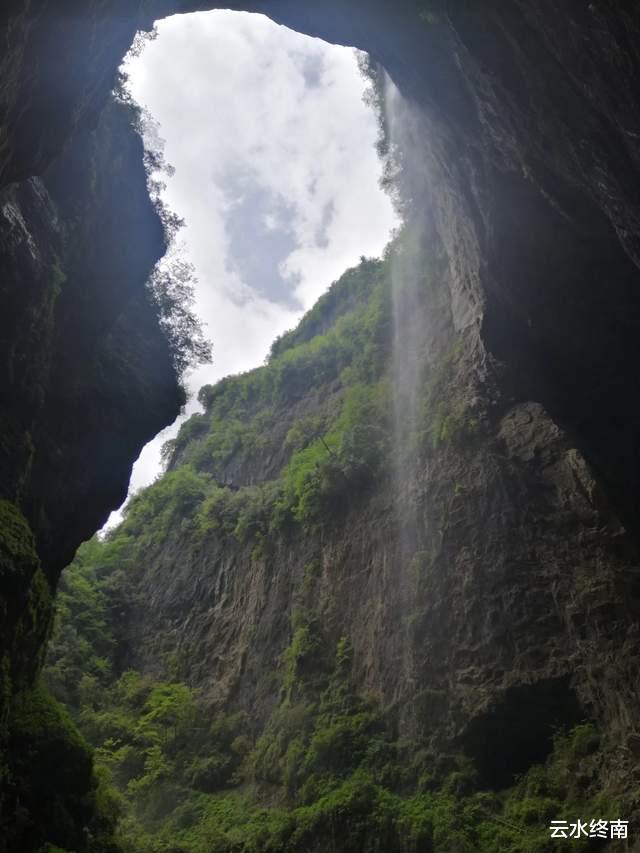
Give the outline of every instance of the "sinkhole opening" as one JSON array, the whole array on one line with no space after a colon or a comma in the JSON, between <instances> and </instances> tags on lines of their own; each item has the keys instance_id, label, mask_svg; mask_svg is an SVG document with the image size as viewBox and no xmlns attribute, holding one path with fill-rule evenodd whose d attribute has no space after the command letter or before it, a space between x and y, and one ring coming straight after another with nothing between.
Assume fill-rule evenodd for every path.
<instances>
[{"instance_id":1,"label":"sinkhole opening","mask_svg":"<svg viewBox=\"0 0 640 853\"><path fill-rule=\"evenodd\" d=\"M216 10L178 15L159 20L150 34L139 33L123 64L118 96L134 108L145 148L150 192L168 227L170 245L154 274L164 287L177 284L177 296L189 310L177 332L178 347L195 334L197 347L180 353L189 401L181 417L146 446L133 469L130 494L150 483L162 470L162 446L176 435L181 421L198 410L197 391L225 377L263 364L273 341L297 322L334 280L364 257L380 257L400 219L392 199L383 186L384 165L380 150L381 118L372 80L380 72L364 53L294 32L259 14ZM213 344L213 359L205 360L206 340ZM121 521L120 510L110 517L107 529Z\"/></svg>"}]
</instances>

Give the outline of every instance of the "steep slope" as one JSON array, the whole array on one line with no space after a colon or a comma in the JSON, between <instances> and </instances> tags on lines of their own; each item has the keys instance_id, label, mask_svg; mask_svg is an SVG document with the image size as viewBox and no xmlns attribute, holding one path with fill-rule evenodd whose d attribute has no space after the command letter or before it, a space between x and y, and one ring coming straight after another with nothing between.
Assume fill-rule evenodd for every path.
<instances>
[{"instance_id":1,"label":"steep slope","mask_svg":"<svg viewBox=\"0 0 640 853\"><path fill-rule=\"evenodd\" d=\"M46 675L56 694L68 703L126 794L133 819L181 850L196 850L216 825L214 850L496 850L543 849L550 819L595 811L609 819L635 814L634 730L637 713L632 684L638 594L630 567L636 552L581 455L537 402L517 403L497 391L498 368L488 361L481 380L469 367L475 357L473 334L456 334L451 319L448 264L432 233L405 229L382 262L365 260L336 283L296 329L275 342L268 365L200 392L205 413L193 416L167 450L169 472L133 500L123 525L103 543L89 542L69 571ZM98 598L91 618L82 605L90 588ZM135 822L126 842L133 848L142 830Z\"/></svg>"}]
</instances>

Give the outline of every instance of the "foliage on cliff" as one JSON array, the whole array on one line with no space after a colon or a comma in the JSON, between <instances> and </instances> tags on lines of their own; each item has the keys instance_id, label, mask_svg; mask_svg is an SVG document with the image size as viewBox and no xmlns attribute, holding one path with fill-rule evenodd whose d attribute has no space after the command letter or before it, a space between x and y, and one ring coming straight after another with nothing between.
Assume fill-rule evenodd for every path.
<instances>
[{"instance_id":1,"label":"foliage on cliff","mask_svg":"<svg viewBox=\"0 0 640 853\"><path fill-rule=\"evenodd\" d=\"M123 644L122 621L143 591L135 579L178 535L205 551L221 540L257 559L283 541L313 541L358 512L374 489L390 488L395 469L391 445L392 321L391 268L401 254L411 270L419 269L416 298L438 300L437 259L429 258L413 234L403 234L383 261L364 260L334 285L297 327L277 340L264 367L201 389L202 413L192 416L166 450L168 472L130 501L123 523L102 541L94 539L81 548L62 585L46 674L53 693L65 702L94 749L101 772L110 775L123 811L119 840L130 853L260 853L363 850L388 853L562 850L549 840L549 820L587 815L622 816L624 807L600 796L595 775L603 747L596 731L587 724L556 734L551 755L500 791L488 790L469 757L433 753L426 734L403 732L397 708L383 708L375 698L359 695L353 685L350 639L331 636L315 606L313 564L307 567L300 594L306 603L290 614L289 642L272 671L258 674L271 695L272 710L263 724L233 707L212 707L200 690L189 685L189 668L169 644L160 673L139 672L129 666L131 652ZM451 443L474 440L478 423L456 398L449 384L459 349L455 344L425 363L417 405L418 423L403 430L404 446L394 450L425 458ZM575 849L596 849L592 841L582 839Z\"/></svg>"},{"instance_id":2,"label":"foliage on cliff","mask_svg":"<svg viewBox=\"0 0 640 853\"><path fill-rule=\"evenodd\" d=\"M159 681L129 669L116 678L102 658L103 643L113 644L115 632L103 623L112 595L112 577L101 563L95 542L81 550L81 559L70 569L61 601L66 614L61 627L78 631L74 637L59 630L47 675L56 691L66 695L83 732L95 747L100 774L110 777L120 794L111 793L110 798L123 812L118 841L128 853L301 853L311 851L409 853L430 850L442 853L562 851L562 843L549 841L549 821L581 815L623 814L624 805L593 793L592 785L600 761L601 739L591 724L580 725L568 733L557 733L551 756L501 792L483 790L472 763L462 755L433 755L420 740L399 736L394 712L381 710L374 701L357 695L350 684L351 650L346 636L331 646L314 611L299 610L292 615L291 642L283 654L273 685L280 698L264 729L257 731L246 713L210 709L196 690L175 679ZM574 843L577 850L599 850L598 841L583 839ZM83 660L73 660L73 650L82 646ZM87 584L95 593L86 597Z\"/></svg>"},{"instance_id":3,"label":"foliage on cliff","mask_svg":"<svg viewBox=\"0 0 640 853\"><path fill-rule=\"evenodd\" d=\"M8 768L6 785L8 813L16 816L7 824L0 824L4 839L10 849L49 850L55 849L90 853L118 853L119 849L113 839L116 822L121 811L120 798L109 784L101 770L94 772L91 749L69 717L68 712L39 685L16 695L13 700L6 759Z\"/></svg>"}]
</instances>

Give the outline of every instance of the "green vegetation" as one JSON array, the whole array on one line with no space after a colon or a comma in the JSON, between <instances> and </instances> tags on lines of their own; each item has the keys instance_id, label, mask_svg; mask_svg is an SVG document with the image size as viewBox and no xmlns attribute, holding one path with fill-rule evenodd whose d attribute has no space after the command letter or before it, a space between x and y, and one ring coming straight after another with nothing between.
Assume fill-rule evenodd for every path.
<instances>
[{"instance_id":1,"label":"green vegetation","mask_svg":"<svg viewBox=\"0 0 640 853\"><path fill-rule=\"evenodd\" d=\"M168 342L175 369L180 377L191 366L211 361L211 344L205 337L201 323L194 311L195 295L195 268L177 255L173 254L166 257L155 267L149 282L149 291L163 331ZM167 217L158 196L156 200L156 207L165 226L168 235L172 233L166 223Z\"/></svg>"},{"instance_id":2,"label":"green vegetation","mask_svg":"<svg viewBox=\"0 0 640 853\"><path fill-rule=\"evenodd\" d=\"M201 389L202 412L189 419L165 452L167 473L129 502L123 523L103 540L84 543L63 579L45 675L50 690L63 702L94 751L97 774L88 826L110 826L119 814L118 843L126 853L352 853L357 850L376 853L561 851L549 837L549 820L588 815L616 818L626 813L623 803L607 802L598 795L597 770L604 748L592 726L557 733L550 756L502 791L489 790L468 756L440 754L433 742L433 721L447 710L446 692L422 686L409 703L417 724L407 727L397 712L354 690L351 643L323 620L315 599L322 566L313 548L329 530L347 524L389 487L394 475L394 453L411 454L416 463L476 441L481 425L456 383L463 351L448 330L425 357L418 376L416 423L406 420L402 436L392 435L391 314L391 267L396 251L410 270L420 269L414 296L423 309L444 299L433 263L415 235L404 233L384 261L365 260L336 283L298 327L277 340L264 367ZM120 624L131 607L141 607L143 590L168 580L160 574L161 554L214 554L220 547L275 576L281 546L305 548L286 647L270 671L256 674L265 689L250 716L233 706L217 707L192 684L187 652L154 639L158 667L152 676L130 668L137 654L127 647ZM423 590L433 569L430 552L421 549L414 558L416 588ZM69 735L79 775L91 772L85 749ZM406 615L409 634L418 638L426 614L420 610ZM588 840L574 843L577 850L590 849ZM71 794L69 813L77 806Z\"/></svg>"},{"instance_id":3,"label":"green vegetation","mask_svg":"<svg viewBox=\"0 0 640 853\"><path fill-rule=\"evenodd\" d=\"M429 366L422 392L419 423L421 428L420 443L422 447L436 449L444 444L460 444L469 442L479 430L480 424L464 394L456 394L453 384L455 382L457 361L461 356L460 346L456 344L449 352L444 354L440 359Z\"/></svg>"},{"instance_id":4,"label":"green vegetation","mask_svg":"<svg viewBox=\"0 0 640 853\"><path fill-rule=\"evenodd\" d=\"M426 741L397 738L395 714L382 712L373 701L358 696L351 687L352 652L346 636L332 644L313 611L299 610L292 615L291 638L278 670L280 702L259 731L245 714L210 710L198 691L177 680L157 681L130 670L117 677L98 661L105 647L85 647L94 674L79 675L85 667L69 658L70 648L55 646L47 673L67 696L82 730L96 749L99 778L111 781L112 788L101 784L110 817L122 812L117 842L129 853L246 853L367 850L376 852L461 851L562 851L562 843L549 840L548 821L585 815L618 816L625 813L625 804L598 796L593 787L603 747L594 726L583 724L556 736L548 762L535 766L503 792L483 790L472 763L462 756L435 756ZM92 571L86 555L70 569L60 596L67 620L82 597L82 588ZM108 584L104 577L98 596L89 597L82 621L76 618L80 641L87 641L103 623ZM80 742L72 739L76 767L88 773L88 757ZM599 849L588 839L574 842L579 850ZM24 726L30 726L31 712L18 710ZM108 628L100 643L111 643Z\"/></svg>"},{"instance_id":5,"label":"green vegetation","mask_svg":"<svg viewBox=\"0 0 640 853\"><path fill-rule=\"evenodd\" d=\"M5 605L0 613L0 636L3 652L0 662L0 838L12 849L52 849L51 844L63 850L81 853L116 853L111 840L118 812L114 794L94 776L91 752L66 712L41 686L32 686L40 665L51 618L51 591L36 553L33 535L26 520L15 504L3 499L0 504L0 601L12 603L10 608ZM88 586L82 593L92 596Z\"/></svg>"},{"instance_id":6,"label":"green vegetation","mask_svg":"<svg viewBox=\"0 0 640 853\"><path fill-rule=\"evenodd\" d=\"M13 698L6 758L8 769L5 784L5 814L15 815L15 819L0 828L9 845L17 838L25 849L50 849L52 845L66 851L101 853L117 853L112 840L117 818L120 812L119 797L93 770L91 751L60 704L53 700L41 686L18 694Z\"/></svg>"},{"instance_id":7,"label":"green vegetation","mask_svg":"<svg viewBox=\"0 0 640 853\"><path fill-rule=\"evenodd\" d=\"M382 285L384 280L385 270L384 262L363 257L359 266L349 270L321 296L314 306L305 316L296 328L278 337L272 345L269 360L271 362L288 350L294 349L301 344L308 343L315 338L321 338L331 331L341 317L348 316L353 318L354 312L360 313L363 305L368 306L367 311L368 316L364 324L371 332L375 327L380 335L384 336L385 329L379 327L381 318L379 313L384 313L384 297ZM387 313L386 320L391 320Z\"/></svg>"},{"instance_id":8,"label":"green vegetation","mask_svg":"<svg viewBox=\"0 0 640 853\"><path fill-rule=\"evenodd\" d=\"M0 710L0 734L7 731L9 706L8 700L11 693L24 688L34 676L42 657L42 647L49 628L51 613L51 592L36 553L33 535L26 520L16 505L8 500L0 500L0 617L0 637L3 651L1 671Z\"/></svg>"},{"instance_id":9,"label":"green vegetation","mask_svg":"<svg viewBox=\"0 0 640 853\"><path fill-rule=\"evenodd\" d=\"M206 412L192 416L165 450L169 473L130 501L124 523L110 539L106 551L116 548L127 564L135 563L135 553L159 545L177 523L203 534L222 531L244 541L292 529L329 523L356 502L376 477L385 476L389 446L389 382L386 372L390 342L390 285L385 263L367 260L336 283L296 329L275 343L267 366L202 389L199 396ZM312 414L308 414L310 391L313 396ZM265 469L264 459L273 460Z\"/></svg>"},{"instance_id":10,"label":"green vegetation","mask_svg":"<svg viewBox=\"0 0 640 853\"><path fill-rule=\"evenodd\" d=\"M201 389L199 399L206 411L192 416L163 452L171 473L191 469L207 492L197 516L200 532L220 529L259 533L298 526L305 530L343 516L365 494L372 482L391 477L392 458L391 423L393 378L390 374L392 335L391 275L398 264L420 269L416 299L424 307L443 300L438 260L430 258L417 235L405 230L382 261L364 259L332 286L295 329L283 335L274 343L266 366ZM463 404L452 399L447 387L454 358L443 359L449 372L437 362L426 364L418 393L423 402L423 431L431 438L420 443L423 452L431 452L442 441L450 441L474 423ZM169 495L169 484L156 484L134 501L123 530L129 528L134 514L141 512L160 529L167 527L154 510L157 490ZM235 494L220 495L219 490L229 487Z\"/></svg>"}]
</instances>

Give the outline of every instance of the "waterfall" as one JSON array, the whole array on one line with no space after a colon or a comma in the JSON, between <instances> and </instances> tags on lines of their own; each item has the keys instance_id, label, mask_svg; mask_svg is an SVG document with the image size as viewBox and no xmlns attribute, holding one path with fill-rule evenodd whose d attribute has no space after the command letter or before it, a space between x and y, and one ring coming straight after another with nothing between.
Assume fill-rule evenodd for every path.
<instances>
[{"instance_id":1,"label":"waterfall","mask_svg":"<svg viewBox=\"0 0 640 853\"><path fill-rule=\"evenodd\" d=\"M419 327L420 318L416 290L411 274L411 263L407 264L400 249L392 258L391 267L393 334L392 345L393 453L395 490L403 556L409 558L414 549L417 531L417 517L415 495L415 440L419 415L420 341L421 331Z\"/></svg>"},{"instance_id":2,"label":"waterfall","mask_svg":"<svg viewBox=\"0 0 640 853\"><path fill-rule=\"evenodd\" d=\"M390 179L393 183L397 204L405 224L395 241L389 257L391 282L393 335L392 342L393 455L394 491L403 564L411 559L417 548L418 534L418 518L416 473L417 465L417 441L422 413L420 391L427 347L428 324L425 317L425 281L424 254L422 247L427 216L415 199L424 197L426 178L423 163L424 144L421 140L422 129L419 114L401 95L391 79L385 73L383 83L384 119L388 138Z\"/></svg>"},{"instance_id":3,"label":"waterfall","mask_svg":"<svg viewBox=\"0 0 640 853\"><path fill-rule=\"evenodd\" d=\"M435 312L432 297L430 271L433 247L427 174L424 166L425 126L421 113L402 96L389 77L385 74L383 81L384 124L388 148L387 174L403 224L395 238L388 254L391 297L392 327L391 387L392 403L392 475L397 543L392 582L398 587L399 615L402 621L402 639L396 662L402 677L400 681L410 693L422 676L412 625L421 597L421 572L423 555L428 536L421 497L424 480L420 450L425 426L425 381L433 335ZM415 724L408 702L401 724L410 730Z\"/></svg>"}]
</instances>

